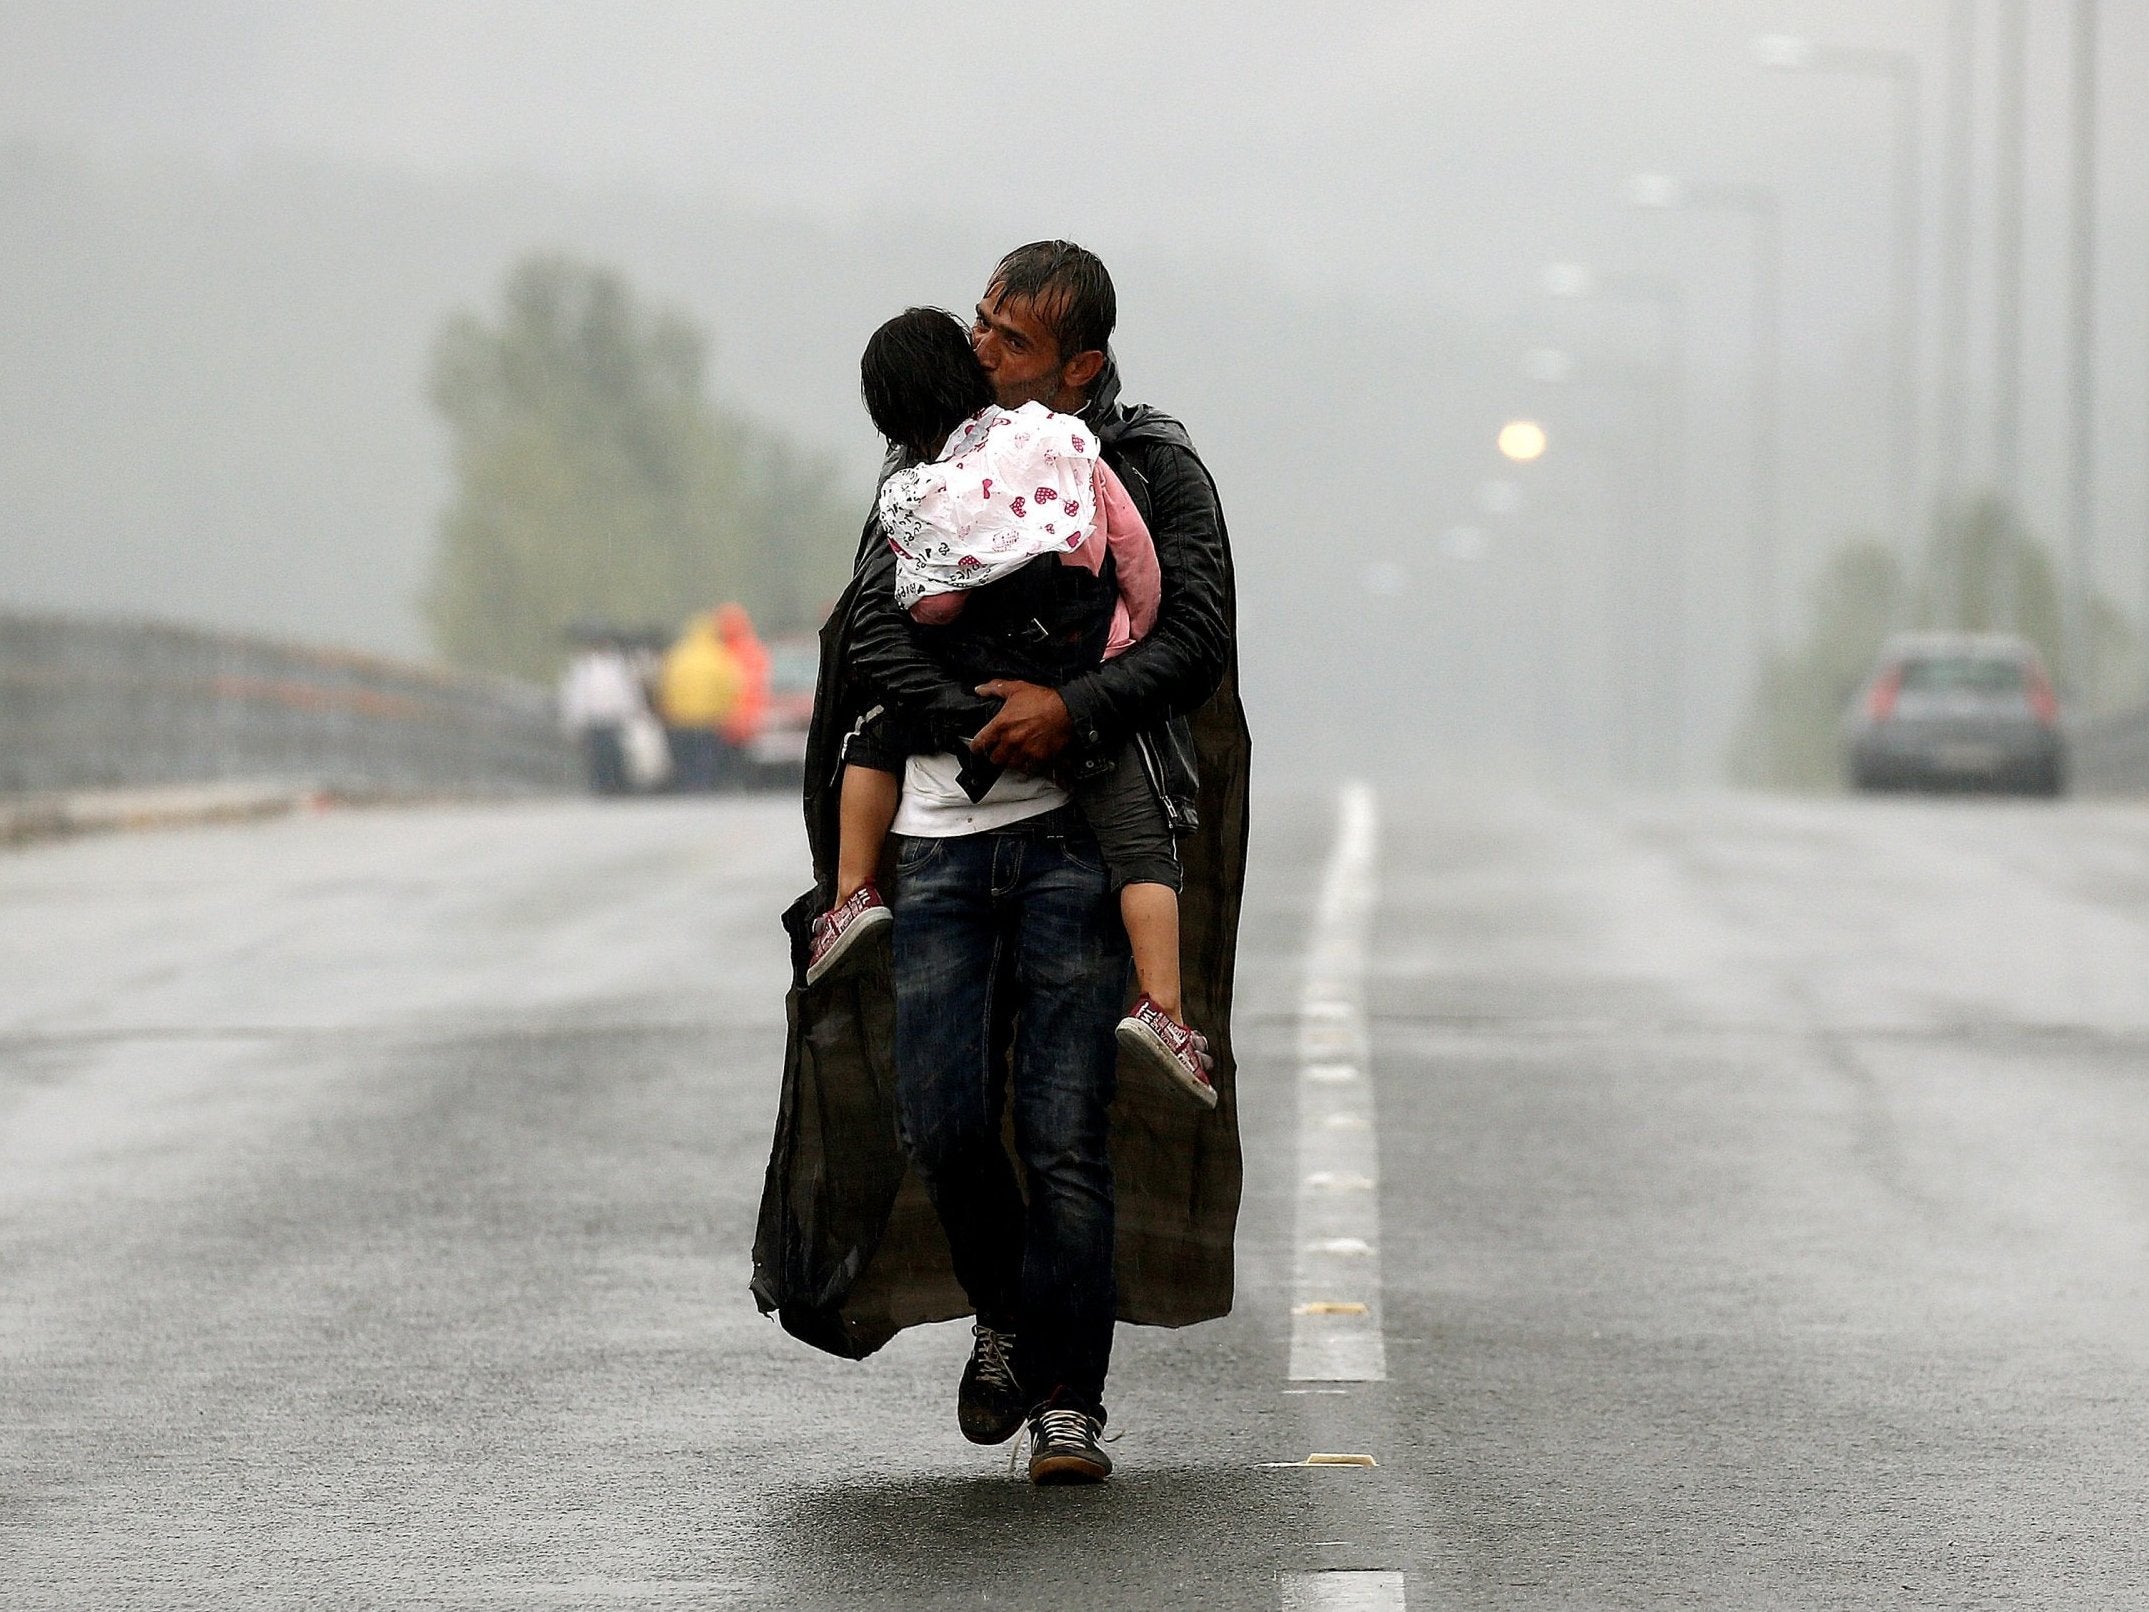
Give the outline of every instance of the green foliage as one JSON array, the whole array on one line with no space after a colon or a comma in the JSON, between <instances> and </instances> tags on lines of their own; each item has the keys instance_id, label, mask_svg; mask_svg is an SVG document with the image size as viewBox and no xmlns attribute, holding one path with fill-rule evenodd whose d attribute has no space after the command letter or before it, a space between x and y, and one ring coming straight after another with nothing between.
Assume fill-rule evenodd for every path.
<instances>
[{"instance_id":1,"label":"green foliage","mask_svg":"<svg viewBox=\"0 0 2149 1612\"><path fill-rule=\"evenodd\" d=\"M734 426L734 454L741 473L736 491L742 527L752 538L743 551L741 570L733 596L747 602L758 624L770 631L800 631L817 627L850 579L866 503L862 490L847 486L830 456L804 449L767 428L741 423Z\"/></svg>"},{"instance_id":2,"label":"green foliage","mask_svg":"<svg viewBox=\"0 0 2149 1612\"><path fill-rule=\"evenodd\" d=\"M1732 775L1741 782L1782 787L1818 788L1834 784L1841 776L1841 724L1848 705L1871 670L1883 639L1899 616L1904 587L1900 566L1880 543L1862 538L1839 547L1814 586L1812 624L1804 642L1791 652L1774 655L1764 664L1746 725L1733 756Z\"/></svg>"},{"instance_id":3,"label":"green foliage","mask_svg":"<svg viewBox=\"0 0 2149 1612\"><path fill-rule=\"evenodd\" d=\"M1964 631L2013 631L2029 639L2055 676L2065 670L2058 578L2050 558L2003 500L1986 496L1938 521L1913 588L1886 547L1867 537L1848 541L1833 554L1813 589L1810 623L1803 641L1766 661L1732 757L1732 775L1740 782L1798 790L1839 787L1843 770L1842 727L1848 708L1872 670L1887 633L1905 626ZM2092 599L2093 684L2083 704L2094 710L2122 702L2132 684L2133 636L2121 611L2101 595Z\"/></svg>"},{"instance_id":4,"label":"green foliage","mask_svg":"<svg viewBox=\"0 0 2149 1612\"><path fill-rule=\"evenodd\" d=\"M2064 683L2073 671L2065 652L2059 579L2047 551L2028 534L2006 501L1988 496L1973 502L1951 522L1940 525L1926 556L1925 575L1917 603L1919 625L1974 631L2013 631L2029 639L2053 675ZM2091 663L2087 689L2072 691L2088 709L2100 710L2126 703L2138 685L2130 667L2135 653L2135 638L2124 615L2110 599L2097 593L2090 601Z\"/></svg>"},{"instance_id":5,"label":"green foliage","mask_svg":"<svg viewBox=\"0 0 2149 1612\"><path fill-rule=\"evenodd\" d=\"M558 257L535 257L513 269L497 324L465 312L449 320L436 344L430 396L452 429L457 493L447 514L425 609L439 652L457 663L523 676L543 676L557 665L567 625L589 617L624 626L671 625L728 597L743 600L766 632L809 626L847 571L851 543L827 462L800 455L771 432L718 410L705 398L706 340L678 313L643 308L618 274Z\"/></svg>"}]
</instances>

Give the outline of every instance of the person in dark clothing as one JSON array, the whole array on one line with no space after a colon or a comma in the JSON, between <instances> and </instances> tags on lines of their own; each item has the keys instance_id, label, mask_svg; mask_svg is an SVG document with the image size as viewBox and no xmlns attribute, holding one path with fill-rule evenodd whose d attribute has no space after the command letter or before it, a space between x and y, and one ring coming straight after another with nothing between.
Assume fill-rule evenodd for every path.
<instances>
[{"instance_id":1,"label":"person in dark clothing","mask_svg":"<svg viewBox=\"0 0 2149 1612\"><path fill-rule=\"evenodd\" d=\"M786 913L795 969L783 1096L755 1248L757 1300L799 1338L841 1355L864 1356L904 1326L974 1312L974 1345L958 1394L958 1422L973 1440L1000 1441L1029 1421L1035 1482L1098 1481L1111 1469L1098 1445L1114 1320L1180 1326L1228 1312L1240 1174L1229 1008L1246 833L1247 737L1236 694L1231 557L1213 484L1181 427L1155 411L1122 406L1107 346L1114 315L1109 278L1093 255L1050 241L1012 252L993 272L972 333L1001 407L1037 402L1088 421L1153 535L1163 583L1156 621L1137 645L1054 685L1014 677L964 683L933 656L894 597L892 559L874 521L862 537L858 571L828 625L807 770L806 809L818 884ZM897 834L889 870L896 936L892 972L806 985L812 926L834 890L836 792L844 737L871 711L894 711L939 755L973 754L1034 778L1108 763L1131 740L1184 859L1183 946L1188 1013L1210 1031L1220 1105L1209 1112L1117 1087L1112 1027L1127 986L1127 956L1094 840L1076 813L1047 797L1034 812L979 832ZM1027 1196L1000 1141L1002 1111L1011 1115Z\"/></svg>"},{"instance_id":2,"label":"person in dark clothing","mask_svg":"<svg viewBox=\"0 0 2149 1612\"><path fill-rule=\"evenodd\" d=\"M1153 541L1087 423L1032 402L1017 411L1000 408L960 322L942 310L914 307L878 328L860 364L867 410L893 449L919 461L884 478L876 511L897 557L896 602L924 627L929 648L954 676L969 684L1024 675L1050 686L1132 647L1154 622L1161 591ZM1181 1022L1177 850L1131 740L1111 767L1083 778L1025 779L970 754L909 769L885 719L851 736L840 793L841 842L834 905L818 920L808 983L858 965L894 920L875 878L889 832L903 822L952 835L1019 818L1037 789L1065 785L1101 848L1131 947L1139 996L1114 1033L1139 1068L1207 1107L1215 1104L1204 1039ZM930 798L902 810L905 770Z\"/></svg>"},{"instance_id":3,"label":"person in dark clothing","mask_svg":"<svg viewBox=\"0 0 2149 1612\"><path fill-rule=\"evenodd\" d=\"M1114 1032L1127 976L1126 938L1111 925L1095 837L1058 792L1030 794L1026 812L980 833L938 833L929 807L898 823L894 953L896 1097L901 1134L947 1233L957 1275L978 1310L975 1347L958 1396L961 1429L976 1442L998 1442L1030 1420L1034 1480L1097 1481L1111 1468L1098 1443L1115 1305L1112 1287L1113 1183L1105 1140L1114 1084ZM1048 242L1013 254L997 268L973 324L974 347L1002 408L1038 402L1061 413L1079 413L1102 367L1116 308L1109 277L1091 254ZM981 685L998 702L966 748L993 764L1039 779L1078 746L1074 711L1083 677L1110 673L1108 661L1059 685L996 679ZM909 654L861 657L856 670L908 714L927 716L962 697L904 629ZM991 1078L994 975L1005 968L1016 1026L1011 1082L1016 1144L1030 1185L1026 1203L1001 1142L999 1085ZM1125 730L1169 714L1155 691L1127 691ZM1208 697L1222 669L1213 654L1187 679L1189 703ZM1105 739L1091 700L1094 755ZM905 693L930 680L931 699Z\"/></svg>"}]
</instances>

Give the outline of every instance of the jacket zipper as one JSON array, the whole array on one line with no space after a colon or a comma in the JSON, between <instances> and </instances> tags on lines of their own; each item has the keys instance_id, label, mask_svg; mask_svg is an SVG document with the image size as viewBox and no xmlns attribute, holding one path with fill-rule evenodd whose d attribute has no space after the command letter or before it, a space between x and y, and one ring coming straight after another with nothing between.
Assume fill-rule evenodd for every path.
<instances>
[{"instance_id":1,"label":"jacket zipper","mask_svg":"<svg viewBox=\"0 0 2149 1612\"><path fill-rule=\"evenodd\" d=\"M1165 815L1168 830L1176 836L1187 832L1188 826L1182 809L1167 786L1160 758L1156 754L1154 741L1147 731L1135 734L1134 742L1149 784Z\"/></svg>"}]
</instances>

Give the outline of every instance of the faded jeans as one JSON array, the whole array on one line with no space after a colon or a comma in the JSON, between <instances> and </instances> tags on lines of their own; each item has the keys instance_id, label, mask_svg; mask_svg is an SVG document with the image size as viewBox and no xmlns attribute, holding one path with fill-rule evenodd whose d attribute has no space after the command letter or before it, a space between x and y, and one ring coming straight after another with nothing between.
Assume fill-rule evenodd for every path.
<instances>
[{"instance_id":1,"label":"faded jeans","mask_svg":"<svg viewBox=\"0 0 2149 1612\"><path fill-rule=\"evenodd\" d=\"M939 1214L958 1278L983 1323L1017 1332L1016 1373L1033 1404L1052 1398L1100 1416L1115 1315L1113 1181L1106 1145L1116 1063L1115 1029L1128 995L1129 953L1099 852L1085 830L1059 835L1018 830L947 838L895 837L899 878L894 906L895 1064L898 1121L903 1143ZM1011 1021L1015 1027L1011 1083L998 1078L991 1050ZM1001 1135L1010 1084L1015 1147L1029 1189L1026 1203Z\"/></svg>"}]
</instances>

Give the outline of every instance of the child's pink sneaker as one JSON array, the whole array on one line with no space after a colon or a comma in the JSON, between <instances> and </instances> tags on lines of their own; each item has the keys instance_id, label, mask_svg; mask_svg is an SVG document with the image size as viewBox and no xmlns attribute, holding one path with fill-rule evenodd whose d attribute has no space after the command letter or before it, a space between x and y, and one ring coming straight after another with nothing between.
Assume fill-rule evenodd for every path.
<instances>
[{"instance_id":1,"label":"child's pink sneaker","mask_svg":"<svg viewBox=\"0 0 2149 1612\"><path fill-rule=\"evenodd\" d=\"M848 963L858 962L864 955L863 941L892 922L893 915L871 882L861 885L848 899L815 919L806 977L807 985L813 985Z\"/></svg>"},{"instance_id":2,"label":"child's pink sneaker","mask_svg":"<svg viewBox=\"0 0 2149 1612\"><path fill-rule=\"evenodd\" d=\"M1120 1048L1138 1064L1164 1076L1204 1108L1214 1109L1219 1097L1208 1075L1213 1063L1206 1038L1172 1018L1144 993L1118 1025L1116 1033Z\"/></svg>"}]
</instances>

